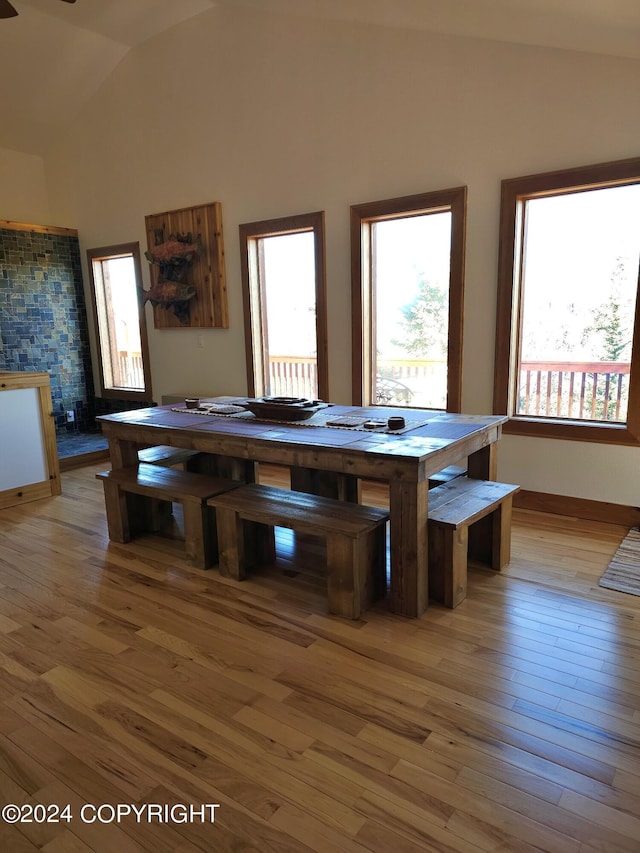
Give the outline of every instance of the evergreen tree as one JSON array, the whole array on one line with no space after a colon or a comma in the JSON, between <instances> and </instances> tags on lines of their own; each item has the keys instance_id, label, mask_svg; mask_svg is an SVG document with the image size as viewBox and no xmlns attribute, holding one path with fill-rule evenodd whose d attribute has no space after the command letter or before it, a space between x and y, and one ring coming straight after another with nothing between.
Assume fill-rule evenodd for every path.
<instances>
[{"instance_id":1,"label":"evergreen tree","mask_svg":"<svg viewBox=\"0 0 640 853\"><path fill-rule=\"evenodd\" d=\"M583 342L596 340L599 346L598 358L603 361L626 362L630 361L633 323L633 306L628 287L624 293L627 277L624 259L618 258L610 280L610 286L607 298L595 311L592 323L583 331ZM605 398L604 388L598 386L597 391L596 418L607 420L614 416L610 408L613 401ZM612 373L609 377L609 387L613 388L622 381L621 375ZM625 389L622 396L626 399L627 390Z\"/></svg>"},{"instance_id":2,"label":"evergreen tree","mask_svg":"<svg viewBox=\"0 0 640 853\"><path fill-rule=\"evenodd\" d=\"M400 324L404 334L402 340L392 340L393 344L402 347L408 354L418 358L423 357L441 358L446 356L448 337L448 292L439 285L435 285L423 278L419 283L417 296L401 309L402 318Z\"/></svg>"},{"instance_id":3,"label":"evergreen tree","mask_svg":"<svg viewBox=\"0 0 640 853\"><path fill-rule=\"evenodd\" d=\"M600 347L599 358L604 361L628 361L630 357L632 332L633 310L630 297L624 293L624 286L626 279L625 260L618 257L616 267L611 276L611 284L607 298L594 312L593 322L583 331L583 342L592 339L595 335Z\"/></svg>"}]
</instances>

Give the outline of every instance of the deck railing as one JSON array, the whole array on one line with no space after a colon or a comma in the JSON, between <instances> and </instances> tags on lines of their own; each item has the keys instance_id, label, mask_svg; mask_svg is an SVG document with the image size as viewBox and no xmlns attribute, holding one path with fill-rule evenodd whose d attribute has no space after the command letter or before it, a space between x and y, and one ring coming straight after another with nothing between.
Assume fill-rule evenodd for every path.
<instances>
[{"instance_id":1,"label":"deck railing","mask_svg":"<svg viewBox=\"0 0 640 853\"><path fill-rule=\"evenodd\" d=\"M120 350L118 354L118 365L119 375L116 381L118 387L135 390L136 389L143 389L145 385L142 358L141 352L125 351Z\"/></svg>"},{"instance_id":2,"label":"deck railing","mask_svg":"<svg viewBox=\"0 0 640 853\"><path fill-rule=\"evenodd\" d=\"M307 399L316 399L318 395L317 372L316 357L269 355L269 375L270 381L269 396L276 396L303 397Z\"/></svg>"},{"instance_id":3,"label":"deck railing","mask_svg":"<svg viewBox=\"0 0 640 853\"><path fill-rule=\"evenodd\" d=\"M526 415L619 422L626 420L629 385L630 363L614 362L580 362L528 361L521 363L520 382L517 412L521 415Z\"/></svg>"},{"instance_id":4,"label":"deck railing","mask_svg":"<svg viewBox=\"0 0 640 853\"><path fill-rule=\"evenodd\" d=\"M621 422L626 420L629 386L630 364L621 362L526 361L521 363L517 413L523 415ZM274 396L296 396L315 399L317 395L317 371L315 357L293 356L270 356L270 394ZM412 394L409 405L421 406L421 389L446 382L446 363L442 361L419 359L378 359L377 376L395 380L407 386Z\"/></svg>"}]
</instances>

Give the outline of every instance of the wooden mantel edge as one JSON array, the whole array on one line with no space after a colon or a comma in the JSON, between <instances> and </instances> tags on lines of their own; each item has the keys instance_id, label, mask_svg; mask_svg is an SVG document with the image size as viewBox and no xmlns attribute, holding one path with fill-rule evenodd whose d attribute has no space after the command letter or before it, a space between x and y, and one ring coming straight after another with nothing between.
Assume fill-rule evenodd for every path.
<instances>
[{"instance_id":1,"label":"wooden mantel edge","mask_svg":"<svg viewBox=\"0 0 640 853\"><path fill-rule=\"evenodd\" d=\"M65 236L72 236L77 237L78 233L77 229L68 228L60 226L49 226L5 220L0 219L0 229L24 231L29 231Z\"/></svg>"}]
</instances>

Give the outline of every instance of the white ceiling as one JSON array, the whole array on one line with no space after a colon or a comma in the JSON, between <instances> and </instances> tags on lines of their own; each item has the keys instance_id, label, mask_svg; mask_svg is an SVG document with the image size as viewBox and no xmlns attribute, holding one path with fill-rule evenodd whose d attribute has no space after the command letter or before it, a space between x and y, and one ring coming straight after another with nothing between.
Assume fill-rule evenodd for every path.
<instances>
[{"instance_id":1,"label":"white ceiling","mask_svg":"<svg viewBox=\"0 0 640 853\"><path fill-rule=\"evenodd\" d=\"M219 5L241 6L260 10L429 30L438 32L613 55L640 59L640 0L77 0L73 5L55 0L11 0L20 15L0 22L0 78L4 81L1 100L0 147L41 154L61 125L75 115L132 47L168 28Z\"/></svg>"}]
</instances>

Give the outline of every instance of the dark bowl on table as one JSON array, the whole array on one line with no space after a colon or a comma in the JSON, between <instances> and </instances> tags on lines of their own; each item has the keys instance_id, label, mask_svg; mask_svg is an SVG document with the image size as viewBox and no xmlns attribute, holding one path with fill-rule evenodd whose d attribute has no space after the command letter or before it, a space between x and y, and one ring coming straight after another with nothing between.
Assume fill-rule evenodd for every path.
<instances>
[{"instance_id":1,"label":"dark bowl on table","mask_svg":"<svg viewBox=\"0 0 640 853\"><path fill-rule=\"evenodd\" d=\"M295 421L308 419L322 407L321 401L292 397L264 397L253 400L247 400L244 406L258 417L270 420Z\"/></svg>"}]
</instances>

